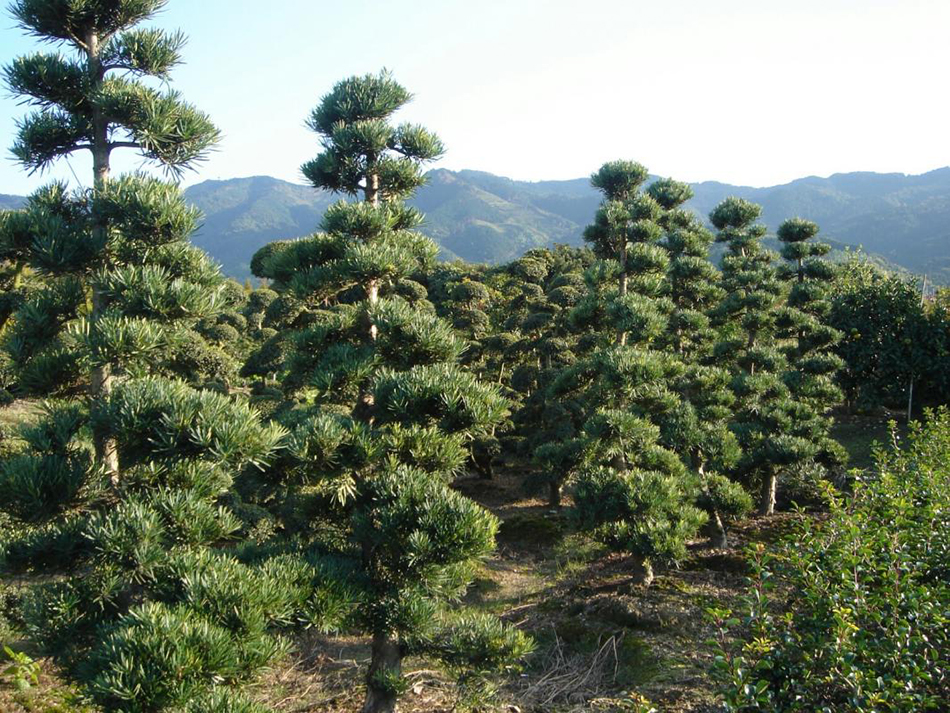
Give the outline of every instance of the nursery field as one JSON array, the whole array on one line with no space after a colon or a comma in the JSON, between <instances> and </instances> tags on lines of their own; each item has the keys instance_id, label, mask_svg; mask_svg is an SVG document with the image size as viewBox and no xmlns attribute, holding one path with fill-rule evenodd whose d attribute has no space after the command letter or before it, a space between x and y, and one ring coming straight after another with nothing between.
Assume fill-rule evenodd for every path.
<instances>
[{"instance_id":1,"label":"nursery field","mask_svg":"<svg viewBox=\"0 0 950 713\"><path fill-rule=\"evenodd\" d=\"M55 713L305 713L660 711L903 713L950 710L950 289L851 255L836 261L818 223L787 214L772 232L758 203L730 195L702 215L689 208L695 188L627 159L607 161L589 177L600 202L587 218L583 244L529 249L503 265L444 262L412 200L447 147L433 130L402 118L414 95L387 70L337 80L303 119L313 142L301 148L301 172L313 189L335 197L310 235L267 242L248 261L255 283L232 281L192 239L204 219L175 180L207 158L223 137L213 119L169 86L185 47L182 33L140 25L164 8L166 0L17 0L9 7L18 29L58 51L26 53L4 66L3 79L27 112L15 125L11 154L28 174L39 174L79 152L92 158L89 182L50 181L0 221L0 710ZM119 152L156 171L118 172Z\"/></svg>"},{"instance_id":2,"label":"nursery field","mask_svg":"<svg viewBox=\"0 0 950 713\"><path fill-rule=\"evenodd\" d=\"M633 711L696 712L721 710L720 682L713 676L715 626L706 612L712 607L740 610L748 585L750 548L760 543L767 548L794 528L799 519L824 517L815 511L751 519L734 529L729 549L710 549L702 539L691 544L688 558L677 568L662 572L648 589L630 582L630 558L616 555L571 529L565 510L552 510L542 499L526 497L521 486L524 474L502 468L490 482L472 472L453 484L501 519L497 551L483 562L464 600L467 605L499 616L531 634L539 646L524 669L500 680L493 710L530 712ZM369 642L361 637L306 634L296 637L290 655L278 661L253 685L253 697L286 713L355 713L363 703L360 688L370 654ZM92 713L100 710L59 676L56 665L13 628L7 630L5 644L35 660L38 680L26 690L17 690L15 673L9 671L0 682L0 710L16 713ZM456 709L457 693L452 679L437 663L416 657L408 662L406 676L412 684L399 709L408 713L448 713ZM893 435L906 436L906 429L880 417L840 421L833 433L847 449L853 466L867 469L873 465L872 446L886 447ZM0 409L1 422L8 427L30 420L37 404L19 401ZM9 581L8 596L29 580Z\"/></svg>"}]
</instances>

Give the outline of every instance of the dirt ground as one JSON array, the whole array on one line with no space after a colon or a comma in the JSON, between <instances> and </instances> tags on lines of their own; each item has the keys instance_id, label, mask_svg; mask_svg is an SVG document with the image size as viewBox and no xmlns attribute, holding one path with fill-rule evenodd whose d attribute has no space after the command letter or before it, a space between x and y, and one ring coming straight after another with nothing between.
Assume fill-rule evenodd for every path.
<instances>
[{"instance_id":1,"label":"dirt ground","mask_svg":"<svg viewBox=\"0 0 950 713\"><path fill-rule=\"evenodd\" d=\"M715 712L715 685L709 676L712 653L707 642L715 633L704 613L710 607L737 608L744 587L746 567L743 551L751 542L775 539L795 516L783 516L747 523L733 532L729 550L712 550L694 542L689 560L679 570L660 572L649 589L631 583L631 560L608 553L590 541L569 532L566 514L522 494L518 474L504 473L490 482L467 476L456 487L491 509L502 521L496 553L485 562L466 599L468 605L497 614L532 635L538 646L524 668L498 680L495 701L488 710L530 713L578 713L582 711L624 711ZM260 683L257 690L259 699L286 713L351 713L358 711L362 695L361 678L370 654L364 640L312 636L300 640L293 660ZM424 660L410 660L405 668L412 687L399 704L403 713L447 713L456 710L456 692L447 677Z\"/></svg>"}]
</instances>

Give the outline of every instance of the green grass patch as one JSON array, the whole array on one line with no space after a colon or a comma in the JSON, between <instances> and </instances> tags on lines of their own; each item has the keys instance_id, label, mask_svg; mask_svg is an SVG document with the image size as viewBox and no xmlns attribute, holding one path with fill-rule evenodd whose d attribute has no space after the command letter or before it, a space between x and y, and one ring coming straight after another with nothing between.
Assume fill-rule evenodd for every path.
<instances>
[{"instance_id":1,"label":"green grass patch","mask_svg":"<svg viewBox=\"0 0 950 713\"><path fill-rule=\"evenodd\" d=\"M834 425L831 434L847 451L849 455L849 467L865 470L874 467L874 452L877 447L889 447L893 441L893 435L891 431L891 422L881 419L861 419L852 421L838 422ZM906 437L907 427L905 423L897 423L896 428L896 435L902 440Z\"/></svg>"},{"instance_id":2,"label":"green grass patch","mask_svg":"<svg viewBox=\"0 0 950 713\"><path fill-rule=\"evenodd\" d=\"M563 538L566 532L566 525L565 516L560 513L542 512L529 512L527 513L517 513L505 519L501 524L497 538L499 542L520 547L549 547L557 545Z\"/></svg>"}]
</instances>

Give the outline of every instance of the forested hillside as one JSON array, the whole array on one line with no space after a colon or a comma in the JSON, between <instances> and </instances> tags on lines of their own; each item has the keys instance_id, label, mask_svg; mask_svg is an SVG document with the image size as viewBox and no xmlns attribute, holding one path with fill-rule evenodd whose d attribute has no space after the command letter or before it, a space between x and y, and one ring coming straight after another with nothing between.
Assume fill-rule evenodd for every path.
<instances>
[{"instance_id":1,"label":"forested hillside","mask_svg":"<svg viewBox=\"0 0 950 713\"><path fill-rule=\"evenodd\" d=\"M945 283L950 274L950 168L918 176L867 173L841 174L826 178L805 178L780 187L754 188L711 182L692 184L696 196L686 206L704 217L722 199L733 194L763 205L763 221L772 231L789 215L799 215L819 222L836 250L855 245L887 262ZM516 181L477 171L452 171L440 169L429 172L428 181L411 203L427 214L422 230L439 244L442 258L495 263L513 260L532 248L564 243L579 246L583 229L599 199L587 179L533 182ZM222 263L225 273L240 279L247 277L249 259L255 250L270 240L307 235L314 231L332 196L314 189L266 177L204 182L186 189L186 197L206 214L204 224L193 240Z\"/></svg>"},{"instance_id":2,"label":"forested hillside","mask_svg":"<svg viewBox=\"0 0 950 713\"><path fill-rule=\"evenodd\" d=\"M691 184L695 194L686 206L703 217L722 199L733 194L763 205L763 221L772 231L788 215L799 215L819 222L838 256L848 247L860 247L881 264L923 274L941 284L950 280L950 187L950 167L918 176L868 173L837 174L828 178L808 177L781 186L756 188L713 182ZM599 201L587 179L531 182L516 181L484 172L437 169L428 173L428 182L411 202L427 215L422 230L439 244L441 259L462 259L468 262L499 263L517 258L532 248L580 244L583 227ZM204 213L203 224L192 240L221 263L225 273L241 281L250 275L249 261L256 249L273 240L308 235L315 230L324 211L335 199L327 192L265 176L196 183L185 191L186 199ZM18 208L25 200L18 196L0 195L0 208Z\"/></svg>"}]
</instances>

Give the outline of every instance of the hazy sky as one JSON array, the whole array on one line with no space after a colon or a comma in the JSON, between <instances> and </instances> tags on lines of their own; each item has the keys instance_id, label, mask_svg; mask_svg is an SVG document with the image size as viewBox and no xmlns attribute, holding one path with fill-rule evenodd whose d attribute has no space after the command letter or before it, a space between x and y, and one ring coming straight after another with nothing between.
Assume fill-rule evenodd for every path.
<instances>
[{"instance_id":1,"label":"hazy sky","mask_svg":"<svg viewBox=\"0 0 950 713\"><path fill-rule=\"evenodd\" d=\"M261 174L300 181L299 165L318 153L317 138L302 125L313 106L339 79L388 67L417 97L400 118L423 123L442 137L449 151L439 166L478 169L525 180L585 177L605 161L621 157L639 160L656 173L690 181L715 180L752 185L774 185L802 176L861 170L919 173L950 164L950 93L946 87L950 61L950 0L480 0L348 0L340 2L305 0L171 0L154 24L186 31L185 64L173 73L174 86L216 120L226 136L217 153L185 182ZM72 177L66 163L45 176L28 177L5 153L0 165L0 193L26 193L52 176ZM6 12L0 22L0 54L4 63L39 46L21 33ZM5 91L0 102L0 133L4 147L11 145L15 119L25 112ZM75 175L88 184L89 163L84 155L70 160ZM139 165L128 158L116 162L121 170Z\"/></svg>"}]
</instances>

